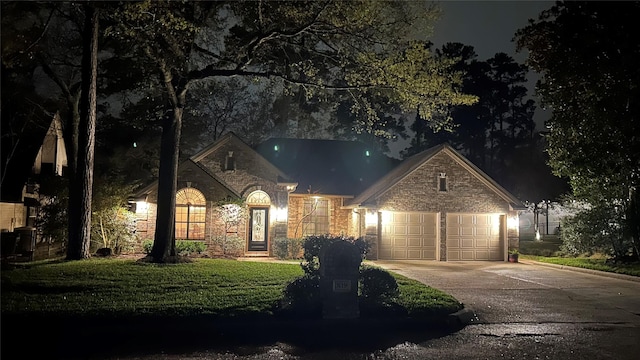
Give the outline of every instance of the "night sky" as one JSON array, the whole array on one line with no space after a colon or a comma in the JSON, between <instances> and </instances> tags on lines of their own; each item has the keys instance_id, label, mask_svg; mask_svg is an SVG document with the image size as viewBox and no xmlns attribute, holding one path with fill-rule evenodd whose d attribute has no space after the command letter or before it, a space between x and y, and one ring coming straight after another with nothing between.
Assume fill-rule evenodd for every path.
<instances>
[{"instance_id":1,"label":"night sky","mask_svg":"<svg viewBox=\"0 0 640 360\"><path fill-rule=\"evenodd\" d=\"M478 60L487 60L499 52L505 52L519 62L524 62L527 57L526 52L516 53L516 45L512 40L516 31L526 26L529 19L537 19L540 12L550 8L554 5L555 1L525 1L521 0L499 1L461 1L448 0L444 1L437 1L442 10L440 20L435 24L433 35L429 38L437 48L448 42L457 42L473 46L478 56ZM536 129L541 130L545 121L549 116L548 111L544 111L538 107L535 114ZM533 99L535 82L538 78L535 73L530 72L528 86L530 95ZM395 151L400 151L407 145L404 141L391 147L393 156L397 156Z\"/></svg>"},{"instance_id":2,"label":"night sky","mask_svg":"<svg viewBox=\"0 0 640 360\"><path fill-rule=\"evenodd\" d=\"M447 42L458 42L474 47L479 60L487 60L499 52L505 52L519 62L524 62L527 57L526 52L516 53L516 44L511 41L516 31L526 26L529 19L537 19L539 13L554 6L554 1L453 1L449 0L439 2L443 12L440 21L436 24L432 40L437 48ZM536 114L537 129L540 130L544 120L549 116L540 109L537 109ZM535 82L537 78L536 74L530 73L529 80L529 95L533 95Z\"/></svg>"}]
</instances>

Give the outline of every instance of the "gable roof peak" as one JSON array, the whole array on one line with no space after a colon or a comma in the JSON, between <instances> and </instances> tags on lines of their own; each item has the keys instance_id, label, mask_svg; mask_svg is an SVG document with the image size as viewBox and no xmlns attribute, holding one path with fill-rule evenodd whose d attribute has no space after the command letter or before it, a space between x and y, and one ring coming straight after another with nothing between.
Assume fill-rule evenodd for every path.
<instances>
[{"instance_id":1,"label":"gable roof peak","mask_svg":"<svg viewBox=\"0 0 640 360\"><path fill-rule=\"evenodd\" d=\"M350 206L359 206L370 202L381 195L408 176L439 153L443 152L448 155L461 166L466 169L510 204L513 208L521 208L522 202L496 182L479 168L460 153L449 143L441 143L407 158L392 170L360 194L351 202Z\"/></svg>"}]
</instances>

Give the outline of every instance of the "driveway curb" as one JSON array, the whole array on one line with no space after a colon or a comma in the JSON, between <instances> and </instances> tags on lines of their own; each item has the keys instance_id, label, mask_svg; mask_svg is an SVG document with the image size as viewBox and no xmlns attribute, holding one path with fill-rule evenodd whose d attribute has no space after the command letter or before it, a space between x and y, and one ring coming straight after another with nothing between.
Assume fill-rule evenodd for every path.
<instances>
[{"instance_id":1,"label":"driveway curb","mask_svg":"<svg viewBox=\"0 0 640 360\"><path fill-rule=\"evenodd\" d=\"M449 327L463 326L463 327L479 320L475 312L471 308L465 307L463 309L456 312L448 315L447 319L447 323Z\"/></svg>"},{"instance_id":2,"label":"driveway curb","mask_svg":"<svg viewBox=\"0 0 640 360\"><path fill-rule=\"evenodd\" d=\"M559 269L590 274L595 275L612 278L631 281L636 282L640 282L640 277L622 274L608 272L595 270L576 267L556 264L546 263L533 260L525 259L519 259L520 263L531 265L537 265L549 267Z\"/></svg>"}]
</instances>

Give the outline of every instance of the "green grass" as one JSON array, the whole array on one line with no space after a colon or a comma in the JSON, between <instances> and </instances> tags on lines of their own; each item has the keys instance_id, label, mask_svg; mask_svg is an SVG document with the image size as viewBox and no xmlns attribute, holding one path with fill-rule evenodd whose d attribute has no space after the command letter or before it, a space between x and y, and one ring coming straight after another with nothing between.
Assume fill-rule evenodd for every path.
<instances>
[{"instance_id":1,"label":"green grass","mask_svg":"<svg viewBox=\"0 0 640 360\"><path fill-rule=\"evenodd\" d=\"M3 270L1 276L2 282L1 305L3 314L74 316L133 316L143 315L166 316L209 315L217 316L272 315L273 305L281 299L283 290L286 284L303 273L298 264L269 263L214 259L198 259L191 263L160 265L120 259L92 259L80 261L37 264L10 270ZM412 280L397 276L401 293L400 304L409 310L411 314L451 313L459 309L461 305L453 297Z\"/></svg>"},{"instance_id":2,"label":"green grass","mask_svg":"<svg viewBox=\"0 0 640 360\"><path fill-rule=\"evenodd\" d=\"M525 240L520 240L519 250L520 254L534 255L539 256L552 256L556 254L560 250L560 246L563 241L548 237L541 241Z\"/></svg>"},{"instance_id":3,"label":"green grass","mask_svg":"<svg viewBox=\"0 0 640 360\"><path fill-rule=\"evenodd\" d=\"M441 291L427 286L415 280L394 273L400 292L398 303L407 309L409 317L417 317L442 315L451 313L462 309L463 305L456 299L452 296Z\"/></svg>"},{"instance_id":4,"label":"green grass","mask_svg":"<svg viewBox=\"0 0 640 360\"><path fill-rule=\"evenodd\" d=\"M602 258L578 258L556 257L549 257L529 255L521 255L519 256L524 259L528 259L546 263L583 268L629 275L636 276L640 276L640 264L637 263L633 264L606 264L606 259Z\"/></svg>"}]
</instances>

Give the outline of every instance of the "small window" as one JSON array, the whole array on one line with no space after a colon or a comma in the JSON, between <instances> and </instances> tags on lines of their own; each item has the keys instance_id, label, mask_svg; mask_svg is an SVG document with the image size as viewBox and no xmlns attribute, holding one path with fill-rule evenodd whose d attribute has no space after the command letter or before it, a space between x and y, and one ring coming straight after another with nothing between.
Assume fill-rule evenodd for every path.
<instances>
[{"instance_id":1,"label":"small window","mask_svg":"<svg viewBox=\"0 0 640 360\"><path fill-rule=\"evenodd\" d=\"M447 180L446 173L440 173L438 179L438 191L442 192L446 192L448 190L447 187Z\"/></svg>"},{"instance_id":2,"label":"small window","mask_svg":"<svg viewBox=\"0 0 640 360\"><path fill-rule=\"evenodd\" d=\"M233 156L233 152L231 151L229 151L227 156L225 160L225 171L234 171L236 168L235 158Z\"/></svg>"}]
</instances>

